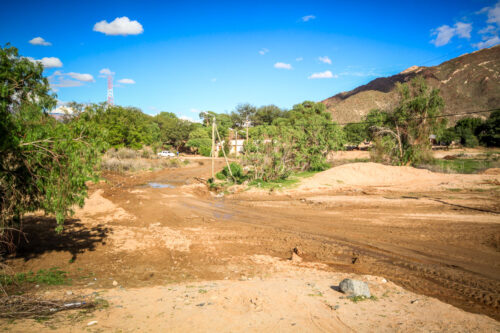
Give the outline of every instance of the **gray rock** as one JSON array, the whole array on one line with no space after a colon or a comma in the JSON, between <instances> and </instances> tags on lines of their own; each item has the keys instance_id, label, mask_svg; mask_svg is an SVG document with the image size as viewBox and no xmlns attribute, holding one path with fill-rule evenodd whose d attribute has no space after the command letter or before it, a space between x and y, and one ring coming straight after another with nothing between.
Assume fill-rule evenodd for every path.
<instances>
[{"instance_id":1,"label":"gray rock","mask_svg":"<svg viewBox=\"0 0 500 333\"><path fill-rule=\"evenodd\" d=\"M344 293L350 296L364 296L368 298L371 297L370 291L367 283L362 281L350 279L344 279L339 285L339 289Z\"/></svg>"}]
</instances>

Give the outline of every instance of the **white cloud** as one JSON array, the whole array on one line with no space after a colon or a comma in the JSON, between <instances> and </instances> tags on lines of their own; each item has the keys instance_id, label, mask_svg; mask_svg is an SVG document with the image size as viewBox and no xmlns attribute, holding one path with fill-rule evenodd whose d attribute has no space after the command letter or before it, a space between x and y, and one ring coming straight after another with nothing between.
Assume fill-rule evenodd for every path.
<instances>
[{"instance_id":1,"label":"white cloud","mask_svg":"<svg viewBox=\"0 0 500 333\"><path fill-rule=\"evenodd\" d=\"M324 72L314 73L309 76L308 79L319 79L334 78L338 78L338 75L333 75L331 71L328 70Z\"/></svg>"},{"instance_id":2,"label":"white cloud","mask_svg":"<svg viewBox=\"0 0 500 333\"><path fill-rule=\"evenodd\" d=\"M84 83L80 81L79 81L64 79L64 77L60 77L60 78L50 83L51 87L75 87L82 86Z\"/></svg>"},{"instance_id":3,"label":"white cloud","mask_svg":"<svg viewBox=\"0 0 500 333\"><path fill-rule=\"evenodd\" d=\"M305 16L304 16L300 19L304 22L307 22L311 20L314 20L316 17L313 15L307 15Z\"/></svg>"},{"instance_id":4,"label":"white cloud","mask_svg":"<svg viewBox=\"0 0 500 333\"><path fill-rule=\"evenodd\" d=\"M259 54L262 55L264 55L270 51L266 48L262 48L264 49L259 50Z\"/></svg>"},{"instance_id":5,"label":"white cloud","mask_svg":"<svg viewBox=\"0 0 500 333\"><path fill-rule=\"evenodd\" d=\"M35 37L29 41L30 44L35 45L49 46L52 45L51 43L46 41L41 37Z\"/></svg>"},{"instance_id":6,"label":"white cloud","mask_svg":"<svg viewBox=\"0 0 500 333\"><path fill-rule=\"evenodd\" d=\"M470 34L472 30L472 24L468 23L458 22L455 25L455 30L457 35L461 38L465 38L469 39L471 36Z\"/></svg>"},{"instance_id":7,"label":"white cloud","mask_svg":"<svg viewBox=\"0 0 500 333\"><path fill-rule=\"evenodd\" d=\"M188 116L183 115L178 117L179 119L189 121L195 123L199 123L202 121L199 119L195 119L189 116Z\"/></svg>"},{"instance_id":8,"label":"white cloud","mask_svg":"<svg viewBox=\"0 0 500 333\"><path fill-rule=\"evenodd\" d=\"M26 57L26 59L30 60L32 62L36 62L41 63L44 67L45 68L59 68L63 66L63 65L59 58L53 57L45 57L41 59L35 59L30 57Z\"/></svg>"},{"instance_id":9,"label":"white cloud","mask_svg":"<svg viewBox=\"0 0 500 333\"><path fill-rule=\"evenodd\" d=\"M303 60L303 58L301 57L299 57L295 59L298 63L299 62Z\"/></svg>"},{"instance_id":10,"label":"white cloud","mask_svg":"<svg viewBox=\"0 0 500 333\"><path fill-rule=\"evenodd\" d=\"M95 81L93 76L90 74L85 74L79 73L71 72L66 74L76 80L87 82L93 82ZM61 74L58 70L59 75L61 75Z\"/></svg>"},{"instance_id":11,"label":"white cloud","mask_svg":"<svg viewBox=\"0 0 500 333\"><path fill-rule=\"evenodd\" d=\"M125 84L134 84L136 83L133 79L125 78L123 79L118 80L118 83Z\"/></svg>"},{"instance_id":12,"label":"white cloud","mask_svg":"<svg viewBox=\"0 0 500 333\"><path fill-rule=\"evenodd\" d=\"M327 56L321 56L317 59L320 61L327 64L332 64L332 63L331 59Z\"/></svg>"},{"instance_id":13,"label":"white cloud","mask_svg":"<svg viewBox=\"0 0 500 333\"><path fill-rule=\"evenodd\" d=\"M200 114L198 113L202 112L200 110L195 108L191 108L190 111L192 113Z\"/></svg>"},{"instance_id":14,"label":"white cloud","mask_svg":"<svg viewBox=\"0 0 500 333\"><path fill-rule=\"evenodd\" d=\"M122 36L131 35L136 35L140 34L144 31L142 25L137 21L132 21L127 17L123 17L117 18L113 21L109 23L104 20L99 22L94 25L93 29L94 31L101 32L107 35L124 35Z\"/></svg>"},{"instance_id":15,"label":"white cloud","mask_svg":"<svg viewBox=\"0 0 500 333\"><path fill-rule=\"evenodd\" d=\"M432 31L431 35L436 35L435 39L431 40L431 44L432 43L437 47L443 46L449 43L451 39L455 36L462 38L470 38L470 34L472 30L472 25L469 23L458 22L452 27L447 25L443 25Z\"/></svg>"},{"instance_id":16,"label":"white cloud","mask_svg":"<svg viewBox=\"0 0 500 333\"><path fill-rule=\"evenodd\" d=\"M278 62L273 66L276 68L281 69L285 69L289 70L293 68L292 67L291 64L287 64L282 62Z\"/></svg>"},{"instance_id":17,"label":"white cloud","mask_svg":"<svg viewBox=\"0 0 500 333\"><path fill-rule=\"evenodd\" d=\"M496 35L489 38L482 42L479 42L475 44L473 44L473 47L475 47L479 49L490 47L500 43L500 40L499 36Z\"/></svg>"},{"instance_id":18,"label":"white cloud","mask_svg":"<svg viewBox=\"0 0 500 333\"><path fill-rule=\"evenodd\" d=\"M114 75L115 73L110 71L110 69L108 68L104 68L100 70L99 73L103 75Z\"/></svg>"},{"instance_id":19,"label":"white cloud","mask_svg":"<svg viewBox=\"0 0 500 333\"><path fill-rule=\"evenodd\" d=\"M498 26L500 26L500 1L496 3L495 7L492 8L488 8L488 18L487 23L494 23Z\"/></svg>"},{"instance_id":20,"label":"white cloud","mask_svg":"<svg viewBox=\"0 0 500 333\"><path fill-rule=\"evenodd\" d=\"M73 72L66 73L56 70L52 75L48 77L50 84L52 88L57 87L76 87L84 85L85 82L95 82L94 77L90 74L79 73Z\"/></svg>"},{"instance_id":21,"label":"white cloud","mask_svg":"<svg viewBox=\"0 0 500 333\"><path fill-rule=\"evenodd\" d=\"M217 78L213 78L209 81L214 82L218 81L217 80Z\"/></svg>"},{"instance_id":22,"label":"white cloud","mask_svg":"<svg viewBox=\"0 0 500 333\"><path fill-rule=\"evenodd\" d=\"M436 39L432 40L431 43L438 47L448 44L451 39L455 34L455 29L447 25L444 25L439 27L431 34L433 35L437 35Z\"/></svg>"}]
</instances>

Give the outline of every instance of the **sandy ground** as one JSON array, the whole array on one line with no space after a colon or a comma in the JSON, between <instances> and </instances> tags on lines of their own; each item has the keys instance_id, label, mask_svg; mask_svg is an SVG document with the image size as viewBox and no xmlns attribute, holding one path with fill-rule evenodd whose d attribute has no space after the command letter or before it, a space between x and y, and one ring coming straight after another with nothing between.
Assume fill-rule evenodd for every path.
<instances>
[{"instance_id":1,"label":"sandy ground","mask_svg":"<svg viewBox=\"0 0 500 333\"><path fill-rule=\"evenodd\" d=\"M51 320L40 323L25 321L6 327L13 332L39 331L72 332L103 331L130 332L243 332L406 332L496 332L500 327L500 323L483 315L470 314L433 298L409 292L384 278L366 275L330 273L324 265L285 260L263 255L253 255L242 260L261 269L253 278L243 276L237 281L224 280L199 282L188 284L171 284L142 288L124 288L119 285L112 289L98 290L99 298L109 302L109 308L99 311L77 315L67 312L56 315ZM338 283L346 277L359 279L368 283L375 298L354 303L338 290ZM47 298L63 297L54 291L46 294ZM78 292L85 295L96 291L85 289Z\"/></svg>"},{"instance_id":2,"label":"sandy ground","mask_svg":"<svg viewBox=\"0 0 500 333\"><path fill-rule=\"evenodd\" d=\"M281 192L246 191L238 194L222 197L209 193L194 177L206 178L210 175L209 162L201 159L188 167L129 175L106 174L106 181L93 186L85 207L67 222L63 234L55 235L46 227L55 223L53 219L36 216L26 218L24 227L31 242L22 245L16 256L9 257L8 264L18 272L58 266L73 280L69 286L41 286L33 291L45 297L63 297L69 290L76 295L87 295L96 292L110 303L110 307L90 314L67 311L41 323L33 320L0 321L0 325L9 331L219 331L460 331L494 332L499 330L500 274L500 234L499 175L444 175L408 168L388 167L371 163L343 165L308 178L297 188ZM335 290L339 282L348 276L369 282L372 292L378 299L354 303ZM299 249L302 261L289 261L293 248ZM149 182L171 185L164 188L151 188ZM224 161L217 161L220 169Z\"/></svg>"}]
</instances>

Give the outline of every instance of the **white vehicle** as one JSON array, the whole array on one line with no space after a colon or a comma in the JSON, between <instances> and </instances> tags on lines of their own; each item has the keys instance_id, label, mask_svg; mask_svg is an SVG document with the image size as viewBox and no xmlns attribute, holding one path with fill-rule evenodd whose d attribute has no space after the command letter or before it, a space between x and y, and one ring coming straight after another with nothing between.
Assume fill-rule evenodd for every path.
<instances>
[{"instance_id":1,"label":"white vehicle","mask_svg":"<svg viewBox=\"0 0 500 333\"><path fill-rule=\"evenodd\" d=\"M169 151L162 151L157 154L160 157L175 157L175 154Z\"/></svg>"}]
</instances>

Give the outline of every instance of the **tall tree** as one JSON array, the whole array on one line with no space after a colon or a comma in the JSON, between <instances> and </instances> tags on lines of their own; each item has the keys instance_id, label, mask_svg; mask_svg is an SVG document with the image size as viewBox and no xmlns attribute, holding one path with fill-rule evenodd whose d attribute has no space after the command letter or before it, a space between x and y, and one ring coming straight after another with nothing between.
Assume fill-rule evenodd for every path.
<instances>
[{"instance_id":1,"label":"tall tree","mask_svg":"<svg viewBox=\"0 0 500 333\"><path fill-rule=\"evenodd\" d=\"M26 213L41 210L48 214L54 214L59 225L57 230L61 230L64 218L72 212L72 207L76 204L83 205L87 192L86 181L96 176L95 166L98 162L102 145L98 139L91 139L98 137L93 128L84 122L78 121L66 124L57 121L46 113L56 105L55 96L51 94L47 79L43 75L43 68L41 64L32 62L25 58L19 56L17 49L8 45L0 49L0 242L8 243L11 230L22 228L22 215Z\"/></svg>"}]
</instances>

